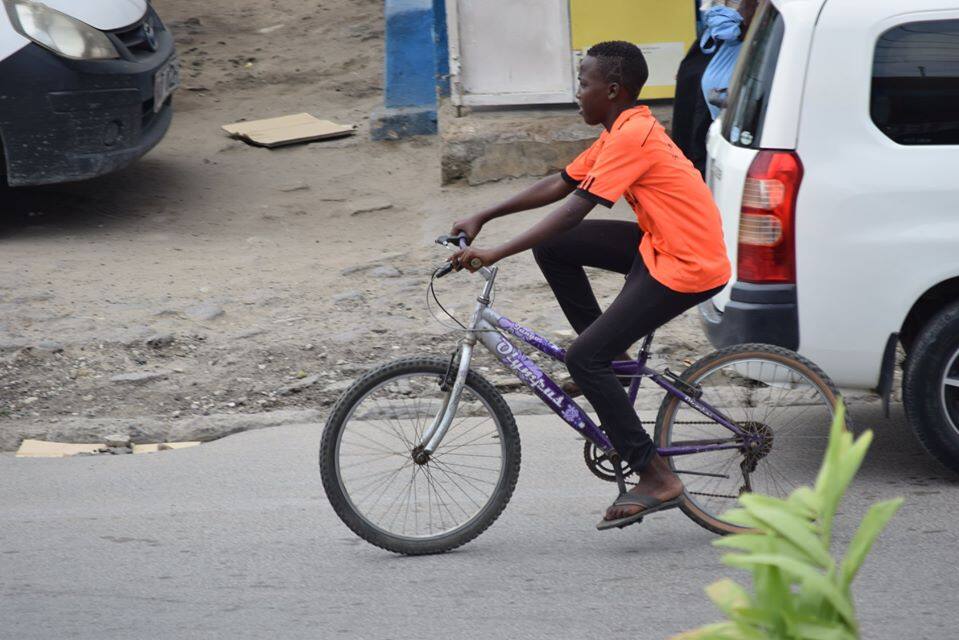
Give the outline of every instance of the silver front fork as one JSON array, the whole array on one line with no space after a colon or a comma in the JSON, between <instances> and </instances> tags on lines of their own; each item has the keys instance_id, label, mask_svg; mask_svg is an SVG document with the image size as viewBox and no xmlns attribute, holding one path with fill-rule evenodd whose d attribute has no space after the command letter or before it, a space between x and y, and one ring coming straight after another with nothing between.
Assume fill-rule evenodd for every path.
<instances>
[{"instance_id":1,"label":"silver front fork","mask_svg":"<svg viewBox=\"0 0 959 640\"><path fill-rule=\"evenodd\" d=\"M456 377L451 389L445 396L443 403L429 428L425 432L419 444L425 454L431 454L437 449L448 431L456 413L461 395L468 375L474 347L477 341L476 331L482 320L482 311L490 305L490 298L497 271L496 267L488 268L484 267L478 271L487 280L482 294L477 300L477 304L466 335L461 344Z\"/></svg>"},{"instance_id":2,"label":"silver front fork","mask_svg":"<svg viewBox=\"0 0 959 640\"><path fill-rule=\"evenodd\" d=\"M456 412L461 394L465 384L469 369L474 345L464 341L461 347L459 363L456 378L451 390L446 397L443 406L434 419L433 423L424 435L423 439L426 443L423 447L424 453L431 454L436 450L445 436L451 424Z\"/></svg>"}]
</instances>

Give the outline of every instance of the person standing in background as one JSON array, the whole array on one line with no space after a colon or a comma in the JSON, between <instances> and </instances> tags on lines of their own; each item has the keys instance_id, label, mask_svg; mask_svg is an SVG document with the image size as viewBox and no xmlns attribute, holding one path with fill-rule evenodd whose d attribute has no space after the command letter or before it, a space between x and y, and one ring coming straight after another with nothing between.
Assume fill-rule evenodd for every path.
<instances>
[{"instance_id":1,"label":"person standing in background","mask_svg":"<svg viewBox=\"0 0 959 640\"><path fill-rule=\"evenodd\" d=\"M694 42L681 64L677 73L676 92L671 133L673 140L699 171L705 177L706 154L705 141L708 128L719 113L720 108L707 102L711 91L715 90L720 96L728 87L744 36L760 0L703 0L701 7L700 40Z\"/></svg>"}]
</instances>

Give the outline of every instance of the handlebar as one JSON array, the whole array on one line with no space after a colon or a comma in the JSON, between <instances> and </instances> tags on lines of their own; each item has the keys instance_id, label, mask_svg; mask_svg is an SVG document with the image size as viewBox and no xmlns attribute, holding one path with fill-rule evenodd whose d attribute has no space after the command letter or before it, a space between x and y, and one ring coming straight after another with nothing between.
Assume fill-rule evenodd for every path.
<instances>
[{"instance_id":1,"label":"handlebar","mask_svg":"<svg viewBox=\"0 0 959 640\"><path fill-rule=\"evenodd\" d=\"M470 267L472 268L487 281L487 287L484 293L484 298L489 296L491 290L497 273L497 266L488 267L484 266L479 258L473 258L470 262ZM435 243L445 246L457 246L461 249L465 249L471 243L466 234L462 232L454 236L444 235L436 239ZM454 269L454 265L449 262L434 270L434 278L441 278L451 273Z\"/></svg>"},{"instance_id":2,"label":"handlebar","mask_svg":"<svg viewBox=\"0 0 959 640\"><path fill-rule=\"evenodd\" d=\"M450 244L454 244L462 249L467 247L469 244L469 239L465 232L461 232L456 235L440 235L435 241L436 243L447 247Z\"/></svg>"},{"instance_id":3,"label":"handlebar","mask_svg":"<svg viewBox=\"0 0 959 640\"><path fill-rule=\"evenodd\" d=\"M469 244L468 236L463 231L456 235L442 235L436 239L435 243L445 246L457 246L461 249L465 249ZM435 275L436 278L441 278L452 272L454 268L452 263L447 263L436 270Z\"/></svg>"},{"instance_id":4,"label":"handlebar","mask_svg":"<svg viewBox=\"0 0 959 640\"><path fill-rule=\"evenodd\" d=\"M452 263L447 263L439 268L433 273L437 279L444 277L453 271L453 267Z\"/></svg>"}]
</instances>

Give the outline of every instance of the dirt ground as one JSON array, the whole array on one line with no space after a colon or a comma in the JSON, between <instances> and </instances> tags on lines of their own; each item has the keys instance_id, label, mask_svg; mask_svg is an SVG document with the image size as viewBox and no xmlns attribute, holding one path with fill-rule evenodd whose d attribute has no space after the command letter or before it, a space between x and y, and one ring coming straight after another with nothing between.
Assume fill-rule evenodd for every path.
<instances>
[{"instance_id":1,"label":"dirt ground","mask_svg":"<svg viewBox=\"0 0 959 640\"><path fill-rule=\"evenodd\" d=\"M425 303L429 275L447 253L432 243L455 219L527 185L531 180L513 180L476 187L440 187L439 144L435 137L376 144L369 139L368 115L382 102L383 0L223 1L156 0L157 9L176 36L184 81L174 100L175 116L171 132L154 151L122 173L82 183L2 193L0 224L0 448L12 448L23 434L42 434L60 424L109 419L135 433L138 420L175 424L191 417L306 407L322 410L363 370L403 354L449 354L459 334L435 321ZM563 343L573 336L529 254L503 262L495 306L502 312ZM301 112L359 125L358 136L268 151L229 139L219 128L223 123ZM656 351L675 370L710 350L692 312L660 331ZM438 282L437 294L461 319L468 313L480 284L458 274ZM535 212L492 223L484 241L504 238L535 220ZM597 293L606 300L617 291L621 276L596 274ZM509 392L520 386L492 367L485 371ZM630 219L632 214L621 204L605 215Z\"/></svg>"}]
</instances>

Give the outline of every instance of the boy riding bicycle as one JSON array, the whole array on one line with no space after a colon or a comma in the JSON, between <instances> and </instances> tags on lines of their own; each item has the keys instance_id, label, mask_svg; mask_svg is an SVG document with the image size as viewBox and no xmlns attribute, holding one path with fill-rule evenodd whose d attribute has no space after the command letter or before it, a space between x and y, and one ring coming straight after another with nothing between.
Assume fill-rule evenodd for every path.
<instances>
[{"instance_id":1,"label":"boy riding bicycle","mask_svg":"<svg viewBox=\"0 0 959 640\"><path fill-rule=\"evenodd\" d=\"M699 173L672 142L647 108L636 101L649 73L640 49L628 42L603 42L589 49L580 68L577 96L585 123L605 126L598 140L558 174L543 179L511 199L453 224L452 233L464 232L472 241L489 220L564 200L562 205L528 230L492 250L472 246L457 252L450 258L454 268L478 269L530 248L563 311L578 336L567 352L566 363L572 378L595 409L605 430L621 457L641 480L607 509L601 529L623 526L654 512L677 506L684 490L682 482L656 450L610 365L635 342L686 310L716 295L728 281L731 272L724 243L720 215ZM582 267L597 267L626 275L623 290L603 313L600 309ZM637 223L608 220L583 220L598 203L609 208L622 195L637 216Z\"/></svg>"}]
</instances>

